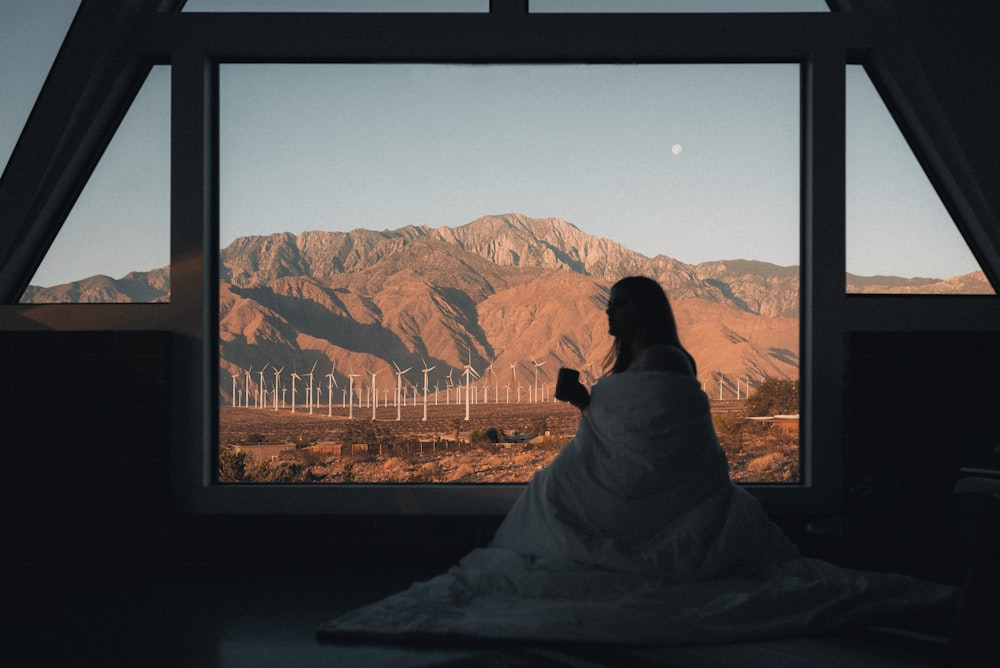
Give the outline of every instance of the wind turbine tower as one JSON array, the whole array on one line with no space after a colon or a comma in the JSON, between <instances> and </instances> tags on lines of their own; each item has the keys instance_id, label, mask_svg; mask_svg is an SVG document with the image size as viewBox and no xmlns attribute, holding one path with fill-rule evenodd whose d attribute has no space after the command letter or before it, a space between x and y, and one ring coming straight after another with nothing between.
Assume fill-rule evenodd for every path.
<instances>
[{"instance_id":1,"label":"wind turbine tower","mask_svg":"<svg viewBox=\"0 0 1000 668\"><path fill-rule=\"evenodd\" d=\"M376 378L377 374L382 370L376 371L375 372L373 368L372 373L372 384L371 388L372 394L374 400L372 404L372 421L376 420L376 413L378 405L378 397L377 393Z\"/></svg>"},{"instance_id":2,"label":"wind turbine tower","mask_svg":"<svg viewBox=\"0 0 1000 668\"><path fill-rule=\"evenodd\" d=\"M538 377L539 367L543 366L547 362L538 362L532 357L532 362L534 366L535 371L534 384L534 402L538 404Z\"/></svg>"},{"instance_id":3,"label":"wind turbine tower","mask_svg":"<svg viewBox=\"0 0 1000 668\"><path fill-rule=\"evenodd\" d=\"M412 367L410 367L405 370L401 370L397 364L393 361L393 365L396 369L397 381L395 397L395 402L397 409L397 421L401 421L401 411L402 403L405 403L405 391L402 385L402 378L405 373L409 371Z\"/></svg>"},{"instance_id":4,"label":"wind turbine tower","mask_svg":"<svg viewBox=\"0 0 1000 668\"><path fill-rule=\"evenodd\" d=\"M252 366L245 371L244 401L244 407L249 409L249 399L251 383L251 374Z\"/></svg>"},{"instance_id":5,"label":"wind turbine tower","mask_svg":"<svg viewBox=\"0 0 1000 668\"><path fill-rule=\"evenodd\" d=\"M294 413L296 409L296 381L302 379L294 370L291 375L292 383L292 388L291 412Z\"/></svg>"},{"instance_id":6,"label":"wind turbine tower","mask_svg":"<svg viewBox=\"0 0 1000 668\"><path fill-rule=\"evenodd\" d=\"M283 366L281 369L276 369L275 374L275 381L273 393L274 403L274 410L278 412L278 391L280 384L280 375L283 370Z\"/></svg>"},{"instance_id":7,"label":"wind turbine tower","mask_svg":"<svg viewBox=\"0 0 1000 668\"><path fill-rule=\"evenodd\" d=\"M471 381L472 375L479 379L480 375L471 367L471 349L470 351L470 363L465 366L465 370L463 374L466 379L465 388L466 386L465 397L465 419L467 422L470 418L470 393Z\"/></svg>"},{"instance_id":8,"label":"wind turbine tower","mask_svg":"<svg viewBox=\"0 0 1000 668\"><path fill-rule=\"evenodd\" d=\"M349 393L349 419L353 419L353 398L354 382L354 378L359 375L352 372L348 375L350 388ZM360 397L359 399L359 407L360 405Z\"/></svg>"},{"instance_id":9,"label":"wind turbine tower","mask_svg":"<svg viewBox=\"0 0 1000 668\"><path fill-rule=\"evenodd\" d=\"M421 357L424 367L422 370L424 383L423 388L423 414L422 421L427 421L428 418L427 411L428 377L428 373L434 369L435 366L427 367L426 361Z\"/></svg>"},{"instance_id":10,"label":"wind turbine tower","mask_svg":"<svg viewBox=\"0 0 1000 668\"><path fill-rule=\"evenodd\" d=\"M333 394L332 390L334 386L340 387L336 384L335 375L335 364L334 362L330 373L326 375L328 382L328 416L332 416L332 408Z\"/></svg>"},{"instance_id":11,"label":"wind turbine tower","mask_svg":"<svg viewBox=\"0 0 1000 668\"><path fill-rule=\"evenodd\" d=\"M264 371L269 365L269 363L265 363L265 364L258 373L260 378L260 398L258 404L258 408L263 409L266 403L265 382L264 375Z\"/></svg>"},{"instance_id":12,"label":"wind turbine tower","mask_svg":"<svg viewBox=\"0 0 1000 668\"><path fill-rule=\"evenodd\" d=\"M313 363L314 364L310 372L306 374L309 378L309 385L307 393L307 401L309 409L309 413L312 414L313 412L314 401L313 400L313 377L315 369L319 361Z\"/></svg>"},{"instance_id":13,"label":"wind turbine tower","mask_svg":"<svg viewBox=\"0 0 1000 668\"><path fill-rule=\"evenodd\" d=\"M514 362L509 365L512 371L512 375L513 383L517 384L516 376L516 372L517 362ZM518 383L517 403L520 403L520 386Z\"/></svg>"}]
</instances>

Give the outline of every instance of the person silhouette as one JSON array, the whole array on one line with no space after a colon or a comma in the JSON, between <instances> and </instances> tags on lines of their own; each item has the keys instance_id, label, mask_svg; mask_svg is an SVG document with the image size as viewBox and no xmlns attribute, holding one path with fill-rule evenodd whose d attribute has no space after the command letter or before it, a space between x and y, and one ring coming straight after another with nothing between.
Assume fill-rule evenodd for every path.
<instances>
[{"instance_id":1,"label":"person silhouette","mask_svg":"<svg viewBox=\"0 0 1000 668\"><path fill-rule=\"evenodd\" d=\"M653 279L643 276L631 276L622 279L613 285L610 291L607 308L609 334L614 337L614 344L605 362L608 374L642 370L671 372L693 377L697 374L695 360L680 342L675 319L668 298L660 285ZM578 379L578 374L562 373L561 369L555 396L582 409L589 406L590 394Z\"/></svg>"}]
</instances>

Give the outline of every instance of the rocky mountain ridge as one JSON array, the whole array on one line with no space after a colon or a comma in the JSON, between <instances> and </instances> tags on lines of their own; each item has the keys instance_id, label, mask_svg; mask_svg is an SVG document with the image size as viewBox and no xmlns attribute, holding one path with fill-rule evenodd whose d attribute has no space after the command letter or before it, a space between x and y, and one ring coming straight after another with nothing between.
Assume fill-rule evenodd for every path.
<instances>
[{"instance_id":1,"label":"rocky mountain ridge","mask_svg":"<svg viewBox=\"0 0 1000 668\"><path fill-rule=\"evenodd\" d=\"M374 371L380 384L399 369L412 368L401 382L422 386L421 369L435 367L428 380L430 387L456 383L467 364L496 387L536 382L551 383L559 366L579 367L589 381L598 377L610 345L603 311L611 283L626 275L642 274L657 278L673 302L683 341L697 359L701 379L712 396L735 397L739 387L767 377L798 377L799 269L743 259L688 265L662 255L650 259L613 241L589 235L559 218L535 219L514 213L483 217L456 228L412 226L380 231L282 233L238 238L220 252L220 392L224 401L232 400L233 377L260 369L286 369L285 385L291 371L333 374L339 385L353 375L358 386ZM94 277L55 288L32 288L23 301L165 301L170 298L167 269L118 278ZM948 291L982 287L976 274L946 280L846 277L854 291Z\"/></svg>"}]
</instances>

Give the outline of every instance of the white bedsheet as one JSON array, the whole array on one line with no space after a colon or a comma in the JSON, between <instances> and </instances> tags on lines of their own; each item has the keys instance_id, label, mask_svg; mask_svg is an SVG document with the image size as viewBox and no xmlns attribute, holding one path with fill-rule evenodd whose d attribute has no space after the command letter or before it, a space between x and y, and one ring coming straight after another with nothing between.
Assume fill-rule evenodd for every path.
<instances>
[{"instance_id":1,"label":"white bedsheet","mask_svg":"<svg viewBox=\"0 0 1000 668\"><path fill-rule=\"evenodd\" d=\"M444 574L322 625L318 634L321 641L420 641L476 639L659 645L674 643L725 642L827 632L845 625L875 621L890 615L944 605L954 596L953 588L899 575L857 572L801 556L747 492L729 482L725 458L714 433L706 397L696 380L672 373L640 372L605 377L593 388L591 405L582 415L576 436L550 466L535 476L506 518L489 547L475 550Z\"/></svg>"}]
</instances>

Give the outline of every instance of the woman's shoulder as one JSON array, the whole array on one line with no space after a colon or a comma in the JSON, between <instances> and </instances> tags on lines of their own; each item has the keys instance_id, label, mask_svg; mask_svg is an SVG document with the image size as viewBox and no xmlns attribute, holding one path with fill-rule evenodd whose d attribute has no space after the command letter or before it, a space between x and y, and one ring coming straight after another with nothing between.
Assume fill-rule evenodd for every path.
<instances>
[{"instance_id":1,"label":"woman's shoulder","mask_svg":"<svg viewBox=\"0 0 1000 668\"><path fill-rule=\"evenodd\" d=\"M643 349L635 358L629 368L630 371L662 371L678 373L690 376L694 375L689 356L679 347L667 344L655 344Z\"/></svg>"}]
</instances>

